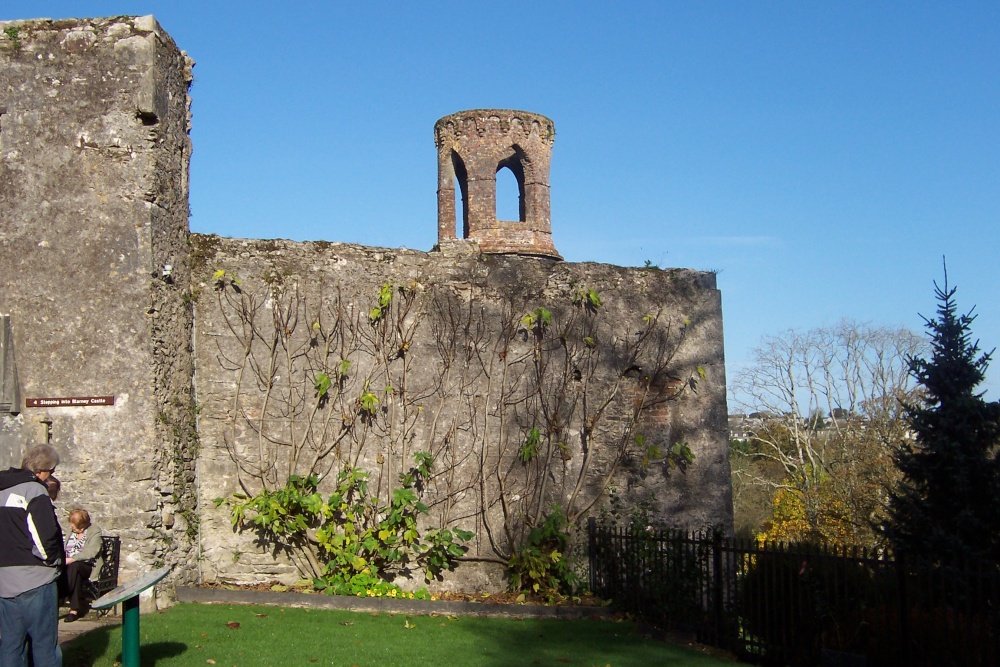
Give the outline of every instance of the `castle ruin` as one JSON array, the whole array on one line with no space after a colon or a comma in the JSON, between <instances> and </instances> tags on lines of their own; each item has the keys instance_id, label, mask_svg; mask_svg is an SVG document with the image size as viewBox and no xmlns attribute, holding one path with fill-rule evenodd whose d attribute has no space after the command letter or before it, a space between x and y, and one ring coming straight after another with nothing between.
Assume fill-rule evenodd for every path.
<instances>
[{"instance_id":1,"label":"castle ruin","mask_svg":"<svg viewBox=\"0 0 1000 667\"><path fill-rule=\"evenodd\" d=\"M300 571L289 557L233 529L227 511L213 502L304 469L331 475L349 462L367 470L383 494L420 450L434 455L436 471L425 490L433 521L474 531L468 561L437 586L487 590L503 586L501 560L522 521L553 501L574 509L578 516L623 516L636 507L676 526L731 525L721 298L712 273L562 262L553 242L548 194L553 121L529 112L479 109L446 116L433 127L438 157L438 251L426 252L326 242L232 239L188 232L189 91L193 64L151 16L21 21L0 23L0 411L0 464L17 464L25 447L47 441L62 453L60 511L85 506L106 532L121 535L123 580L156 566L171 565L174 583L293 581ZM496 172L512 171L519 190L519 220L496 219ZM668 455L682 445L693 457L680 465ZM528 442L545 456L524 452Z\"/></svg>"},{"instance_id":2,"label":"castle ruin","mask_svg":"<svg viewBox=\"0 0 1000 667\"><path fill-rule=\"evenodd\" d=\"M480 109L456 113L438 120L434 127L438 158L438 244L444 247L457 238L459 217L456 210L456 194L460 194L462 239L477 244L479 251L489 253L513 253L560 258L552 242L549 185L549 170L555 131L553 121L541 115L522 111ZM496 174L505 167L513 173L519 189L519 221L498 221L496 214Z\"/></svg>"}]
</instances>

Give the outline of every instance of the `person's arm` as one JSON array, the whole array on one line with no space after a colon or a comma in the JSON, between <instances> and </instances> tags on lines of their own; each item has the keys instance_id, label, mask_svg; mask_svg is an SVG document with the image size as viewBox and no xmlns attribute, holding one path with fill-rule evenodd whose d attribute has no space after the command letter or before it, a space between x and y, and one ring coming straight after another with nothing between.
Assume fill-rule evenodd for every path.
<instances>
[{"instance_id":1,"label":"person's arm","mask_svg":"<svg viewBox=\"0 0 1000 667\"><path fill-rule=\"evenodd\" d=\"M51 566L60 565L64 562L65 556L62 532L56 517L54 508L46 490L29 500L28 507L28 515L29 529L37 546L43 552L45 564ZM45 490L44 485L40 487Z\"/></svg>"},{"instance_id":2,"label":"person's arm","mask_svg":"<svg viewBox=\"0 0 1000 667\"><path fill-rule=\"evenodd\" d=\"M77 561L93 561L101 552L103 543L102 536L102 531L99 526L92 524L86 531L86 539L82 548L73 558Z\"/></svg>"}]
</instances>

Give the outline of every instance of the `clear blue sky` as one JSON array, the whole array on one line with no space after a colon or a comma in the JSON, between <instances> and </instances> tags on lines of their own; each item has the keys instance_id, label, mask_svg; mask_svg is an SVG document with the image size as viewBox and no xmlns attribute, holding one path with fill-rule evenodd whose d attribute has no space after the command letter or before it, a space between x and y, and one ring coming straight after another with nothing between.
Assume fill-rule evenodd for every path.
<instances>
[{"instance_id":1,"label":"clear blue sky","mask_svg":"<svg viewBox=\"0 0 1000 667\"><path fill-rule=\"evenodd\" d=\"M934 315L933 281L941 279L943 254L962 309L977 308L974 332L985 349L1000 347L1000 16L999 2L519 2L280 2L9 0L0 6L0 19L151 14L195 60L191 229L239 237L316 239L428 250L436 241L436 158L432 130L436 119L459 110L482 107L520 108L550 116L557 128L551 171L553 242L567 260L716 270L723 295L728 373L733 376L762 335L853 319L923 330L918 313ZM1000 398L1000 354L996 356L987 386L991 399Z\"/></svg>"}]
</instances>

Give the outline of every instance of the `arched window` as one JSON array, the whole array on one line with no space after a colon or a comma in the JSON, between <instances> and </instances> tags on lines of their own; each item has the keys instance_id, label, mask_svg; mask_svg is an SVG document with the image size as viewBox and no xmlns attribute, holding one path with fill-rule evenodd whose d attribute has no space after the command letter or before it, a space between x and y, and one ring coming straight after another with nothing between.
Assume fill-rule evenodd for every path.
<instances>
[{"instance_id":1,"label":"arched window","mask_svg":"<svg viewBox=\"0 0 1000 667\"><path fill-rule=\"evenodd\" d=\"M496 220L517 221L524 222L526 218L525 203L524 169L522 160L524 156L523 151L515 145L514 154L499 163L497 167L496 178Z\"/></svg>"},{"instance_id":2,"label":"arched window","mask_svg":"<svg viewBox=\"0 0 1000 667\"><path fill-rule=\"evenodd\" d=\"M456 238L463 239L469 238L470 234L468 206L468 175L464 162L457 152L452 151L452 160L456 185L455 189L456 233Z\"/></svg>"}]
</instances>

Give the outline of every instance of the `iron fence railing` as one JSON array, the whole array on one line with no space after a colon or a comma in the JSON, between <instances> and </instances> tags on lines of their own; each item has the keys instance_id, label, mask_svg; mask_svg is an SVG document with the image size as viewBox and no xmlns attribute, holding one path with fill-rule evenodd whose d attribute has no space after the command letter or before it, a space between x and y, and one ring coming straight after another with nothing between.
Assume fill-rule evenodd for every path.
<instances>
[{"instance_id":1,"label":"iron fence railing","mask_svg":"<svg viewBox=\"0 0 1000 667\"><path fill-rule=\"evenodd\" d=\"M1000 651L1000 569L996 563L972 562L937 564L909 562L876 550L838 546L809 546L736 540L715 533L604 526L591 519L589 526L590 586L593 593L612 600L617 606L670 630L693 632L702 643L729 649L748 662L778 665L910 666L931 665L995 665Z\"/></svg>"}]
</instances>

